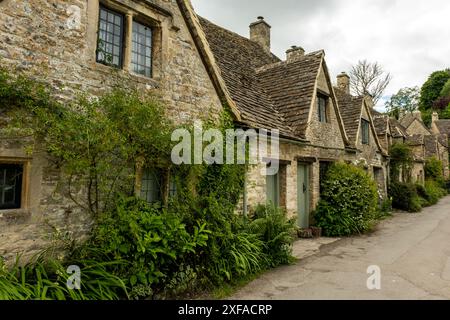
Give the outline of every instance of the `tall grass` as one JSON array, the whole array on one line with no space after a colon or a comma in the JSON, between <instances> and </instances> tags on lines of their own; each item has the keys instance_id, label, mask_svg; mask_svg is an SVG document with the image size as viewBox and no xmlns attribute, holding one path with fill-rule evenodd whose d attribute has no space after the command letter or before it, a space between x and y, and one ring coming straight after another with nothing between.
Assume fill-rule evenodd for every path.
<instances>
[{"instance_id":1,"label":"tall grass","mask_svg":"<svg viewBox=\"0 0 450 320\"><path fill-rule=\"evenodd\" d=\"M107 270L110 268L118 265L122 265L126 262L121 261L111 262L98 262L90 260L82 260L77 263L81 271L81 287L79 290L75 289L70 289L67 284L71 274L67 273L67 266L63 265L59 260L52 258L48 258L41 255L32 259L29 263L22 265L20 256L18 256L12 268L7 268L4 263L0 260L0 300L117 300L128 297L127 288L122 280Z\"/></svg>"}]
</instances>

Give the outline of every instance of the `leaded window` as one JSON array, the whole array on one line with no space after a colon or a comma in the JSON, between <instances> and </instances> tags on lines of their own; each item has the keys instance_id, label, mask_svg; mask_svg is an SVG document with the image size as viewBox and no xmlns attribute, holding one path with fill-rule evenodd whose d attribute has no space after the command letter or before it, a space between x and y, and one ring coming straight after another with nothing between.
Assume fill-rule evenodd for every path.
<instances>
[{"instance_id":1,"label":"leaded window","mask_svg":"<svg viewBox=\"0 0 450 320\"><path fill-rule=\"evenodd\" d=\"M145 200L149 203L153 203L162 201L162 176L158 170L145 170L142 178L141 193L141 198Z\"/></svg>"},{"instance_id":2,"label":"leaded window","mask_svg":"<svg viewBox=\"0 0 450 320\"><path fill-rule=\"evenodd\" d=\"M123 63L123 46L124 24L124 16L121 14L104 7L100 8L98 41L97 48L97 62L121 68Z\"/></svg>"},{"instance_id":3,"label":"leaded window","mask_svg":"<svg viewBox=\"0 0 450 320\"><path fill-rule=\"evenodd\" d=\"M319 122L325 123L328 121L327 118L327 110L328 98L324 96L320 95L317 97L318 105L318 110Z\"/></svg>"},{"instance_id":4,"label":"leaded window","mask_svg":"<svg viewBox=\"0 0 450 320\"><path fill-rule=\"evenodd\" d=\"M0 209L19 209L21 206L22 183L23 169L23 165L5 164L0 164Z\"/></svg>"},{"instance_id":5,"label":"leaded window","mask_svg":"<svg viewBox=\"0 0 450 320\"><path fill-rule=\"evenodd\" d=\"M134 73L143 75L147 77L152 77L152 37L153 37L151 28L137 22L133 20L132 52L131 69Z\"/></svg>"},{"instance_id":6,"label":"leaded window","mask_svg":"<svg viewBox=\"0 0 450 320\"><path fill-rule=\"evenodd\" d=\"M362 130L362 144L364 144L368 145L369 143L369 123L368 121L363 119L361 124Z\"/></svg>"}]
</instances>

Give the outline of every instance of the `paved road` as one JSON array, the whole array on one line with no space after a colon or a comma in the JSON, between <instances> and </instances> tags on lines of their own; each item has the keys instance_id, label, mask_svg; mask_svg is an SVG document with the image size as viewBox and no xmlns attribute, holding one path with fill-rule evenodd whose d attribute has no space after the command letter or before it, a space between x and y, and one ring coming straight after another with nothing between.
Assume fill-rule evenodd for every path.
<instances>
[{"instance_id":1,"label":"paved road","mask_svg":"<svg viewBox=\"0 0 450 320\"><path fill-rule=\"evenodd\" d=\"M399 213L381 223L373 234L345 239L323 245L318 253L299 261L294 265L279 268L269 272L240 290L230 299L285 299L289 300L310 299L450 299L450 197L446 197L436 206L424 209L421 213L415 214ZM381 290L369 290L366 283L369 276L367 269L371 264L381 267Z\"/></svg>"}]
</instances>

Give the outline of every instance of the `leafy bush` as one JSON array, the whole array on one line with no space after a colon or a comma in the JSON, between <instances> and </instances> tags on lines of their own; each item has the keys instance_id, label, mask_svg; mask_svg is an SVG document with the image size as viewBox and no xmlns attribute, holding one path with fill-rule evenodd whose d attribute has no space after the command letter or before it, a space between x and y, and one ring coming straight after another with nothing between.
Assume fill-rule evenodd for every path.
<instances>
[{"instance_id":1,"label":"leafy bush","mask_svg":"<svg viewBox=\"0 0 450 320\"><path fill-rule=\"evenodd\" d=\"M425 175L426 179L429 179L443 182L443 163L435 157L434 157L427 159L425 166Z\"/></svg>"},{"instance_id":2,"label":"leafy bush","mask_svg":"<svg viewBox=\"0 0 450 320\"><path fill-rule=\"evenodd\" d=\"M410 212L419 212L422 208L420 198L417 192L417 188L414 184L408 183L392 182L389 188L389 194L393 201L393 206L394 208Z\"/></svg>"},{"instance_id":3,"label":"leafy bush","mask_svg":"<svg viewBox=\"0 0 450 320\"><path fill-rule=\"evenodd\" d=\"M424 197L427 202L428 205L433 205L437 203L443 197L447 195L447 191L443 188L442 187L441 183L432 180L428 180L425 182L425 186L424 188L426 192L426 197Z\"/></svg>"},{"instance_id":4,"label":"leafy bush","mask_svg":"<svg viewBox=\"0 0 450 320\"><path fill-rule=\"evenodd\" d=\"M285 211L270 205L266 206L260 205L255 210L249 228L254 234L258 235L263 242L264 246L264 253L267 257L269 267L275 267L279 265L291 263L292 258L292 244L294 240L293 234L295 233L295 219L288 219Z\"/></svg>"},{"instance_id":5,"label":"leafy bush","mask_svg":"<svg viewBox=\"0 0 450 320\"><path fill-rule=\"evenodd\" d=\"M392 181L396 181L399 182L400 178L404 181L409 181L411 178L411 171L413 159L413 154L411 149L408 145L401 143L394 143L390 148L389 152L391 159L391 168L390 173Z\"/></svg>"},{"instance_id":6,"label":"leafy bush","mask_svg":"<svg viewBox=\"0 0 450 320\"><path fill-rule=\"evenodd\" d=\"M322 185L323 190L319 204L315 214L316 225L322 228L326 236L339 236L350 235L363 232L369 230L374 219L378 208L378 201L377 188L376 184L370 176L363 170L354 166L342 163L338 163L331 166Z\"/></svg>"},{"instance_id":7,"label":"leafy bush","mask_svg":"<svg viewBox=\"0 0 450 320\"><path fill-rule=\"evenodd\" d=\"M98 225L89 242L77 250L73 259L86 256L92 258L93 254L100 262L108 259L129 261L131 265L115 267L112 271L125 280L128 286L133 287L147 288L147 292L158 294L165 290L164 284L179 272L187 253L195 253L197 248L206 246L209 232L204 224L197 224L190 234L179 218L156 207L151 207L146 202L133 198L120 201L116 209L100 218ZM91 249L96 247L101 256Z\"/></svg>"},{"instance_id":8,"label":"leafy bush","mask_svg":"<svg viewBox=\"0 0 450 320\"><path fill-rule=\"evenodd\" d=\"M21 266L19 257L12 269L8 270L4 264L0 261L0 300L117 300L128 296L127 288L124 282L118 277L109 271L112 267L126 267L127 261L99 262L88 260L78 260L76 265L80 267L81 275L80 289L73 290L68 288L67 284L71 275L67 273L67 269L59 260L51 258L44 258L44 256L40 256L36 259L32 259L28 264Z\"/></svg>"}]
</instances>

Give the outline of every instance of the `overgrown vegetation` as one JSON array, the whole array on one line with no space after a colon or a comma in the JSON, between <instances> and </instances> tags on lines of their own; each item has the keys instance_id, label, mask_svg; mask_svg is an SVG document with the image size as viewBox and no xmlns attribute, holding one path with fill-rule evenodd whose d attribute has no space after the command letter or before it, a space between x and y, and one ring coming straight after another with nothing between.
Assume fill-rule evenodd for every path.
<instances>
[{"instance_id":1,"label":"overgrown vegetation","mask_svg":"<svg viewBox=\"0 0 450 320\"><path fill-rule=\"evenodd\" d=\"M413 160L412 152L409 146L402 144L395 144L390 148L391 160L391 182L389 188L389 195L392 200L393 209L394 208L410 212L419 212L424 207L436 204L440 199L447 194L443 176L443 163L434 157L427 160L425 166L425 178L426 180L424 184L417 183L413 183L411 175Z\"/></svg>"},{"instance_id":2,"label":"overgrown vegetation","mask_svg":"<svg viewBox=\"0 0 450 320\"><path fill-rule=\"evenodd\" d=\"M376 183L365 171L358 167L343 163L338 163L332 165L328 171L322 184L322 188L321 199L315 214L316 225L322 228L325 236L345 236L364 232L370 230L377 217L378 207L378 196Z\"/></svg>"},{"instance_id":3,"label":"overgrown vegetation","mask_svg":"<svg viewBox=\"0 0 450 320\"><path fill-rule=\"evenodd\" d=\"M35 260L25 266L27 275L39 270L39 275L23 277L20 268L2 272L1 280L12 286L21 284L24 292L4 297L24 299L78 299L82 296L87 299L147 298L162 299L171 298L195 291L206 290L249 276L271 267L290 262L294 228L284 212L270 207L260 207L247 219L236 214L235 209L243 191L246 165L190 165L172 166L170 159L172 144L170 134L175 126L168 121L160 103L151 96L144 95L136 89L119 87L98 98L83 96L70 103L57 102L44 85L22 76L13 77L5 70L0 70L0 107L8 114L7 129L2 130L12 138L33 137L27 148L31 154L40 148L47 152L62 175L59 191L84 211L89 213L95 225L90 238L86 243L78 243L75 239L67 245L71 250L63 263L48 257L44 265ZM160 170L166 179L172 177L176 185L176 194L169 198L167 194L160 201L151 205L136 198L135 182L141 170ZM81 266L83 281L91 281L84 276L88 269L99 277L100 284L112 282L112 287L98 289L102 296L95 296L95 286L85 286L78 292L49 288L43 296L41 283L58 283L58 288L63 286L64 278L58 278L63 270L62 266L69 263ZM233 126L231 118L224 113L218 125L224 130ZM37 290L37 294L28 294L28 290Z\"/></svg>"},{"instance_id":4,"label":"overgrown vegetation","mask_svg":"<svg viewBox=\"0 0 450 320\"><path fill-rule=\"evenodd\" d=\"M110 261L78 260L76 262L83 276L78 290L72 290L66 285L69 283L75 285L70 278L72 276L67 273L67 265L70 265L70 261L62 262L54 258L49 258L45 255L40 255L35 257L25 265L20 265L20 259L18 258L15 264L11 269L7 269L4 263L0 260L0 300L115 300L128 296L127 288L121 278L115 275L109 270L113 268L124 268L129 264L125 261L121 260Z\"/></svg>"}]
</instances>

